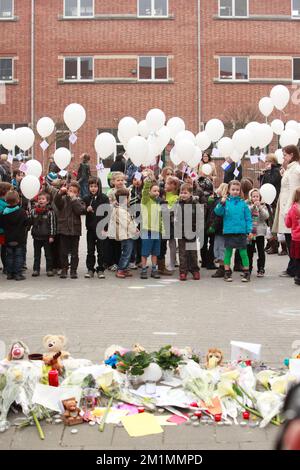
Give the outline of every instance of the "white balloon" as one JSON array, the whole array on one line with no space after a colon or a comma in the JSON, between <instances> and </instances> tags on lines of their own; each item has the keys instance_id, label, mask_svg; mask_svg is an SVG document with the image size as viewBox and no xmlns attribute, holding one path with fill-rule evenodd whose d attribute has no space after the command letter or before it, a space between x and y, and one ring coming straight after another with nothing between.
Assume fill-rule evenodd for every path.
<instances>
[{"instance_id":1,"label":"white balloon","mask_svg":"<svg viewBox=\"0 0 300 470\"><path fill-rule=\"evenodd\" d=\"M185 123L181 118L177 117L173 117L168 121L167 126L171 133L171 138L174 140L179 133L185 130Z\"/></svg>"},{"instance_id":2,"label":"white balloon","mask_svg":"<svg viewBox=\"0 0 300 470\"><path fill-rule=\"evenodd\" d=\"M118 130L120 134L126 143L133 137L138 135L138 124L136 120L134 118L130 117L125 117L120 120L118 127Z\"/></svg>"},{"instance_id":3,"label":"white balloon","mask_svg":"<svg viewBox=\"0 0 300 470\"><path fill-rule=\"evenodd\" d=\"M265 97L261 99L259 103L259 109L262 114L266 117L270 116L272 113L274 109L274 105L271 98L269 97Z\"/></svg>"},{"instance_id":4,"label":"white balloon","mask_svg":"<svg viewBox=\"0 0 300 470\"><path fill-rule=\"evenodd\" d=\"M274 201L276 197L277 194L276 189L272 184L266 183L268 184L264 184L260 189L260 193L263 201L264 202L269 205L271 205Z\"/></svg>"},{"instance_id":5,"label":"white balloon","mask_svg":"<svg viewBox=\"0 0 300 470\"><path fill-rule=\"evenodd\" d=\"M275 151L275 155L277 158L279 164L282 165L284 160L284 157L282 149L279 149Z\"/></svg>"},{"instance_id":6,"label":"white balloon","mask_svg":"<svg viewBox=\"0 0 300 470\"><path fill-rule=\"evenodd\" d=\"M14 148L16 144L16 137L15 130L11 129L5 129L1 134L1 142L3 147L9 151L12 151Z\"/></svg>"},{"instance_id":7,"label":"white balloon","mask_svg":"<svg viewBox=\"0 0 300 470\"><path fill-rule=\"evenodd\" d=\"M186 130L179 132L175 139L175 145L181 140L190 140L195 146L196 144L196 138L194 134L190 131Z\"/></svg>"},{"instance_id":8,"label":"white balloon","mask_svg":"<svg viewBox=\"0 0 300 470\"><path fill-rule=\"evenodd\" d=\"M138 127L138 132L142 137L147 138L149 136L150 132L150 131L147 124L146 120L143 120L139 122Z\"/></svg>"},{"instance_id":9,"label":"white balloon","mask_svg":"<svg viewBox=\"0 0 300 470\"><path fill-rule=\"evenodd\" d=\"M257 128L257 132L258 146L262 149L266 147L272 142L274 134L272 128L267 124L259 124L261 125Z\"/></svg>"},{"instance_id":10,"label":"white balloon","mask_svg":"<svg viewBox=\"0 0 300 470\"><path fill-rule=\"evenodd\" d=\"M41 176L42 172L42 166L39 161L35 160L36 159L32 159L26 162L26 164L27 169L26 170L26 175L32 175L37 177L38 178Z\"/></svg>"},{"instance_id":11,"label":"white balloon","mask_svg":"<svg viewBox=\"0 0 300 470\"><path fill-rule=\"evenodd\" d=\"M213 170L210 164L204 164L201 168L202 173L208 176L211 175L211 174Z\"/></svg>"},{"instance_id":12,"label":"white balloon","mask_svg":"<svg viewBox=\"0 0 300 470\"><path fill-rule=\"evenodd\" d=\"M172 163L176 166L178 166L182 161L177 155L175 151L175 147L174 149L173 147L170 153L170 159Z\"/></svg>"},{"instance_id":13,"label":"white balloon","mask_svg":"<svg viewBox=\"0 0 300 470\"><path fill-rule=\"evenodd\" d=\"M252 134L250 132L245 129L238 129L234 134L232 138L232 142L234 146L239 152L244 153L250 149L251 145L252 138Z\"/></svg>"},{"instance_id":14,"label":"white balloon","mask_svg":"<svg viewBox=\"0 0 300 470\"><path fill-rule=\"evenodd\" d=\"M157 136L154 137L156 141L156 144L158 148L158 154L161 154L166 147L169 143L171 138L171 133L169 129L165 126L164 126L157 132Z\"/></svg>"},{"instance_id":15,"label":"white balloon","mask_svg":"<svg viewBox=\"0 0 300 470\"><path fill-rule=\"evenodd\" d=\"M297 132L299 138L300 138L299 127L299 126L298 122L294 120L291 120L286 123L285 128L287 130L293 130Z\"/></svg>"},{"instance_id":16,"label":"white balloon","mask_svg":"<svg viewBox=\"0 0 300 470\"><path fill-rule=\"evenodd\" d=\"M26 175L22 180L20 186L20 188L23 194L26 198L30 200L32 199L39 193L40 189L40 182L39 180L36 176L32 175Z\"/></svg>"},{"instance_id":17,"label":"white balloon","mask_svg":"<svg viewBox=\"0 0 300 470\"><path fill-rule=\"evenodd\" d=\"M251 122L246 125L245 129L250 132L252 136L251 143L251 147L255 149L256 148L259 146L257 131L260 125L261 124L255 121L253 122Z\"/></svg>"},{"instance_id":18,"label":"white balloon","mask_svg":"<svg viewBox=\"0 0 300 470\"><path fill-rule=\"evenodd\" d=\"M196 143L199 148L203 151L204 151L209 148L212 142L212 141L205 131L201 131L203 132L199 132L196 137Z\"/></svg>"},{"instance_id":19,"label":"white balloon","mask_svg":"<svg viewBox=\"0 0 300 470\"><path fill-rule=\"evenodd\" d=\"M220 152L220 155L225 158L226 157L230 156L234 148L233 142L231 138L225 137L223 137L218 143L217 145Z\"/></svg>"},{"instance_id":20,"label":"white balloon","mask_svg":"<svg viewBox=\"0 0 300 470\"><path fill-rule=\"evenodd\" d=\"M189 164L189 160L194 156L195 150L195 145L190 140L186 139L182 139L177 143L175 147L175 151L178 157L179 158L183 161Z\"/></svg>"},{"instance_id":21,"label":"white balloon","mask_svg":"<svg viewBox=\"0 0 300 470\"><path fill-rule=\"evenodd\" d=\"M242 160L243 156L243 153L242 153L238 151L236 150L238 149L234 149L230 157L232 161L234 161L236 163Z\"/></svg>"},{"instance_id":22,"label":"white balloon","mask_svg":"<svg viewBox=\"0 0 300 470\"><path fill-rule=\"evenodd\" d=\"M46 138L50 136L53 132L55 128L55 124L53 120L51 118L47 117L42 117L37 123L37 130L40 136L45 139Z\"/></svg>"},{"instance_id":23,"label":"white balloon","mask_svg":"<svg viewBox=\"0 0 300 470\"><path fill-rule=\"evenodd\" d=\"M278 85L272 88L270 95L271 99L274 105L278 110L282 110L286 107L289 102L290 98L290 93L287 87L282 85Z\"/></svg>"},{"instance_id":24,"label":"white balloon","mask_svg":"<svg viewBox=\"0 0 300 470\"><path fill-rule=\"evenodd\" d=\"M22 127L17 129L16 129L15 133L16 139L16 144L21 150L26 151L30 149L34 143L35 137L34 133L31 128L26 127Z\"/></svg>"},{"instance_id":25,"label":"white balloon","mask_svg":"<svg viewBox=\"0 0 300 470\"><path fill-rule=\"evenodd\" d=\"M141 378L144 382L150 381L153 382L157 382L161 379L162 375L162 371L159 365L155 363L150 363L148 367L146 369L145 367L144 373Z\"/></svg>"},{"instance_id":26,"label":"white balloon","mask_svg":"<svg viewBox=\"0 0 300 470\"><path fill-rule=\"evenodd\" d=\"M72 103L65 108L64 115L64 120L67 126L72 132L76 132L84 123L86 119L86 112L83 106L79 104L76 103Z\"/></svg>"},{"instance_id":27,"label":"white balloon","mask_svg":"<svg viewBox=\"0 0 300 470\"><path fill-rule=\"evenodd\" d=\"M297 145L299 140L299 136L297 132L296 131L292 129L288 129L288 130L283 131L283 133L281 134L279 142L280 142L281 147L284 147L283 148L289 145Z\"/></svg>"},{"instance_id":28,"label":"white balloon","mask_svg":"<svg viewBox=\"0 0 300 470\"><path fill-rule=\"evenodd\" d=\"M212 120L208 121L205 127L205 131L207 135L208 135L212 142L216 142L222 138L225 130L224 125L222 121L218 119L210 119Z\"/></svg>"},{"instance_id":29,"label":"white balloon","mask_svg":"<svg viewBox=\"0 0 300 470\"><path fill-rule=\"evenodd\" d=\"M164 125L166 121L166 117L163 111L159 109L152 109L147 113L146 120L147 124L150 131L151 132L155 132L162 128Z\"/></svg>"},{"instance_id":30,"label":"white balloon","mask_svg":"<svg viewBox=\"0 0 300 470\"><path fill-rule=\"evenodd\" d=\"M102 159L106 159L107 158L111 155L116 153L116 141L115 137L111 134L106 132L102 133L101 133L96 137L94 145L98 156Z\"/></svg>"},{"instance_id":31,"label":"white balloon","mask_svg":"<svg viewBox=\"0 0 300 470\"><path fill-rule=\"evenodd\" d=\"M200 163L202 158L202 152L199 147L195 147L195 152L193 156L189 159L189 163L188 161L190 167L193 168L197 167Z\"/></svg>"},{"instance_id":32,"label":"white balloon","mask_svg":"<svg viewBox=\"0 0 300 470\"><path fill-rule=\"evenodd\" d=\"M130 159L133 163L134 165L139 166L145 161L148 161L149 150L148 143L146 139L140 136L136 136L134 137L133 137L129 140L127 149L127 153Z\"/></svg>"},{"instance_id":33,"label":"white balloon","mask_svg":"<svg viewBox=\"0 0 300 470\"><path fill-rule=\"evenodd\" d=\"M71 152L66 148L62 147L58 149L57 149L54 154L54 160L59 169L62 170L64 169L70 164L71 160Z\"/></svg>"},{"instance_id":34,"label":"white balloon","mask_svg":"<svg viewBox=\"0 0 300 470\"><path fill-rule=\"evenodd\" d=\"M281 135L284 130L284 124L280 119L276 119L272 121L271 126L271 127L273 131L276 135Z\"/></svg>"}]
</instances>

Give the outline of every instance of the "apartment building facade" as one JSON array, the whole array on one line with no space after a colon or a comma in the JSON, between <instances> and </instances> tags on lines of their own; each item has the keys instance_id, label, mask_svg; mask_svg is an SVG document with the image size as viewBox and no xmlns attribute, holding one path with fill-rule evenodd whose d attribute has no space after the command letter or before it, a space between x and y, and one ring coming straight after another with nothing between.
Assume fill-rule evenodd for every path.
<instances>
[{"instance_id":1,"label":"apartment building facade","mask_svg":"<svg viewBox=\"0 0 300 470\"><path fill-rule=\"evenodd\" d=\"M131 115L140 121L151 107L161 107L168 117L181 116L191 131L196 132L211 118L230 119L230 114L257 105L260 98L268 95L272 86L278 83L286 84L296 96L300 78L300 0L69 0L0 0L0 82L5 85L5 100L0 106L0 127L35 126L38 119L44 116L50 116L57 124L56 135L51 138L48 156L54 152L56 146L69 145L76 158L84 151L95 157L93 142L98 132L108 130L116 134L118 121L124 116ZM68 141L68 134L63 125L63 113L65 106L73 102L81 103L87 111L87 121L78 134L78 141L73 147ZM289 106L281 117L285 120L298 118L297 98ZM38 138L35 147L35 157L41 157Z\"/></svg>"}]
</instances>

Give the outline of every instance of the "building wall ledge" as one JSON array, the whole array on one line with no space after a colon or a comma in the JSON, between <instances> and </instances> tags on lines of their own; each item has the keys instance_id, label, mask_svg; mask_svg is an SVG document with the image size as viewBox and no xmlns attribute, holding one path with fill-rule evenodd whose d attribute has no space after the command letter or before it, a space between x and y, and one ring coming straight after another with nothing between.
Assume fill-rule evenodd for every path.
<instances>
[{"instance_id":1,"label":"building wall ledge","mask_svg":"<svg viewBox=\"0 0 300 470\"><path fill-rule=\"evenodd\" d=\"M75 81L67 81L63 79L59 79L58 82L60 84L67 85L90 84L88 85L102 84L145 84L149 85L164 84L170 84L174 83L174 79L165 80L147 81L139 81L138 79L134 78L97 78L99 79L95 79L92 81L85 81L81 80Z\"/></svg>"},{"instance_id":2,"label":"building wall ledge","mask_svg":"<svg viewBox=\"0 0 300 470\"><path fill-rule=\"evenodd\" d=\"M19 21L20 18L17 16L12 16L14 17L6 18L0 18L0 22L14 22Z\"/></svg>"},{"instance_id":3,"label":"building wall ledge","mask_svg":"<svg viewBox=\"0 0 300 470\"><path fill-rule=\"evenodd\" d=\"M15 79L14 80L8 81L0 81L0 85L4 85L6 86L13 85L17 85L19 84L19 80Z\"/></svg>"},{"instance_id":4,"label":"building wall ledge","mask_svg":"<svg viewBox=\"0 0 300 470\"><path fill-rule=\"evenodd\" d=\"M247 17L220 17L219 15L215 15L212 17L216 20L235 21L284 21L288 22L295 21L300 21L300 16L299 18L293 17L286 15L250 15Z\"/></svg>"},{"instance_id":5,"label":"building wall ledge","mask_svg":"<svg viewBox=\"0 0 300 470\"><path fill-rule=\"evenodd\" d=\"M293 84L293 82L291 79L281 78L254 78L247 80L228 80L228 81L215 78L214 81L213 79L214 84L226 84L230 85L249 84L282 84L280 83L289 84Z\"/></svg>"},{"instance_id":6,"label":"building wall ledge","mask_svg":"<svg viewBox=\"0 0 300 470\"><path fill-rule=\"evenodd\" d=\"M153 21L173 20L175 19L175 15L171 14L169 16L165 17L140 17L135 14L105 14L101 15L96 15L92 17L64 17L63 15L59 15L58 18L59 21L90 21L125 20L138 20L142 21L144 20L148 21L155 20Z\"/></svg>"}]
</instances>

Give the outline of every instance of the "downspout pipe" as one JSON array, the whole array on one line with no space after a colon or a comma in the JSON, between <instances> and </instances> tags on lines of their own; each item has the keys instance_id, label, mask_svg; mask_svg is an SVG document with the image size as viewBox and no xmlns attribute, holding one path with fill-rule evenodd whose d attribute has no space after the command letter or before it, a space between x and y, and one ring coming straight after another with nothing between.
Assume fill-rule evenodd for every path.
<instances>
[{"instance_id":1,"label":"downspout pipe","mask_svg":"<svg viewBox=\"0 0 300 470\"><path fill-rule=\"evenodd\" d=\"M201 129L202 115L202 104L201 83L201 0L197 0L197 40L198 62L198 131L202 130Z\"/></svg>"},{"instance_id":2,"label":"downspout pipe","mask_svg":"<svg viewBox=\"0 0 300 470\"><path fill-rule=\"evenodd\" d=\"M31 0L31 125L32 129L34 129L35 123L35 75L34 77L35 71L35 0ZM34 146L33 144L32 151L32 158L34 158Z\"/></svg>"}]
</instances>

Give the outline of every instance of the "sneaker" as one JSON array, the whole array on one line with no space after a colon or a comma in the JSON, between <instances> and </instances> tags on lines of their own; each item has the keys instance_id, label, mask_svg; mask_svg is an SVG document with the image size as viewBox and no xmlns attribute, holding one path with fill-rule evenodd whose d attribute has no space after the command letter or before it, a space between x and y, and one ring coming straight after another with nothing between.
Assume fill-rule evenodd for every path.
<instances>
[{"instance_id":1,"label":"sneaker","mask_svg":"<svg viewBox=\"0 0 300 470\"><path fill-rule=\"evenodd\" d=\"M126 277L125 271L120 271L119 269L116 273L116 277L118 278L125 279Z\"/></svg>"},{"instance_id":2,"label":"sneaker","mask_svg":"<svg viewBox=\"0 0 300 470\"><path fill-rule=\"evenodd\" d=\"M284 278L289 277L293 277L286 271L284 271L278 276Z\"/></svg>"},{"instance_id":3,"label":"sneaker","mask_svg":"<svg viewBox=\"0 0 300 470\"><path fill-rule=\"evenodd\" d=\"M230 270L225 270L224 275L224 281L227 282L231 282L233 281L232 276L232 271Z\"/></svg>"},{"instance_id":4,"label":"sneaker","mask_svg":"<svg viewBox=\"0 0 300 470\"><path fill-rule=\"evenodd\" d=\"M67 270L63 270L65 269L61 270L60 278L63 279L67 279Z\"/></svg>"},{"instance_id":5,"label":"sneaker","mask_svg":"<svg viewBox=\"0 0 300 470\"><path fill-rule=\"evenodd\" d=\"M224 278L225 271L223 266L221 267L219 267L215 273L210 277L214 278Z\"/></svg>"},{"instance_id":6,"label":"sneaker","mask_svg":"<svg viewBox=\"0 0 300 470\"><path fill-rule=\"evenodd\" d=\"M118 266L115 264L111 266L110 265L109 270L110 270L114 272L118 270Z\"/></svg>"},{"instance_id":7,"label":"sneaker","mask_svg":"<svg viewBox=\"0 0 300 470\"><path fill-rule=\"evenodd\" d=\"M24 275L20 274L18 275L17 275L13 278L17 281L21 281L26 279L26 277Z\"/></svg>"},{"instance_id":8,"label":"sneaker","mask_svg":"<svg viewBox=\"0 0 300 470\"><path fill-rule=\"evenodd\" d=\"M148 275L147 270L142 269L140 276L141 279L148 279Z\"/></svg>"},{"instance_id":9,"label":"sneaker","mask_svg":"<svg viewBox=\"0 0 300 470\"><path fill-rule=\"evenodd\" d=\"M47 277L53 277L54 275L53 271L52 270L48 270L50 271L47 271Z\"/></svg>"},{"instance_id":10,"label":"sneaker","mask_svg":"<svg viewBox=\"0 0 300 470\"><path fill-rule=\"evenodd\" d=\"M180 281L186 281L187 279L187 274L184 273L180 273L179 278Z\"/></svg>"},{"instance_id":11,"label":"sneaker","mask_svg":"<svg viewBox=\"0 0 300 470\"><path fill-rule=\"evenodd\" d=\"M151 273L151 278L158 279L162 278L161 277L159 273L158 274L158 270L152 270Z\"/></svg>"},{"instance_id":12,"label":"sneaker","mask_svg":"<svg viewBox=\"0 0 300 470\"><path fill-rule=\"evenodd\" d=\"M40 272L38 271L33 271L32 276L32 277L36 277L40 276Z\"/></svg>"},{"instance_id":13,"label":"sneaker","mask_svg":"<svg viewBox=\"0 0 300 470\"><path fill-rule=\"evenodd\" d=\"M249 271L245 271L241 280L242 282L247 283L245 282L250 282L251 278L251 275Z\"/></svg>"},{"instance_id":14,"label":"sneaker","mask_svg":"<svg viewBox=\"0 0 300 470\"><path fill-rule=\"evenodd\" d=\"M7 274L7 280L13 280L14 279L14 275L12 274Z\"/></svg>"},{"instance_id":15,"label":"sneaker","mask_svg":"<svg viewBox=\"0 0 300 470\"><path fill-rule=\"evenodd\" d=\"M200 272L196 271L197 272L192 273L193 279L197 281L201 280L200 279Z\"/></svg>"},{"instance_id":16,"label":"sneaker","mask_svg":"<svg viewBox=\"0 0 300 470\"><path fill-rule=\"evenodd\" d=\"M133 274L128 270L124 270L125 276L128 277L133 277Z\"/></svg>"},{"instance_id":17,"label":"sneaker","mask_svg":"<svg viewBox=\"0 0 300 470\"><path fill-rule=\"evenodd\" d=\"M257 277L260 278L264 277L265 271L263 270L259 270L257 273Z\"/></svg>"},{"instance_id":18,"label":"sneaker","mask_svg":"<svg viewBox=\"0 0 300 470\"><path fill-rule=\"evenodd\" d=\"M70 273L70 278L73 279L78 279L78 276L76 271L74 271Z\"/></svg>"},{"instance_id":19,"label":"sneaker","mask_svg":"<svg viewBox=\"0 0 300 470\"><path fill-rule=\"evenodd\" d=\"M94 272L90 270L84 275L86 276L83 276L87 279L94 278Z\"/></svg>"},{"instance_id":20,"label":"sneaker","mask_svg":"<svg viewBox=\"0 0 300 470\"><path fill-rule=\"evenodd\" d=\"M138 266L134 263L130 263L129 265L129 269L134 270L138 269Z\"/></svg>"},{"instance_id":21,"label":"sneaker","mask_svg":"<svg viewBox=\"0 0 300 470\"><path fill-rule=\"evenodd\" d=\"M105 279L105 275L103 271L99 271L97 274L98 279Z\"/></svg>"}]
</instances>

